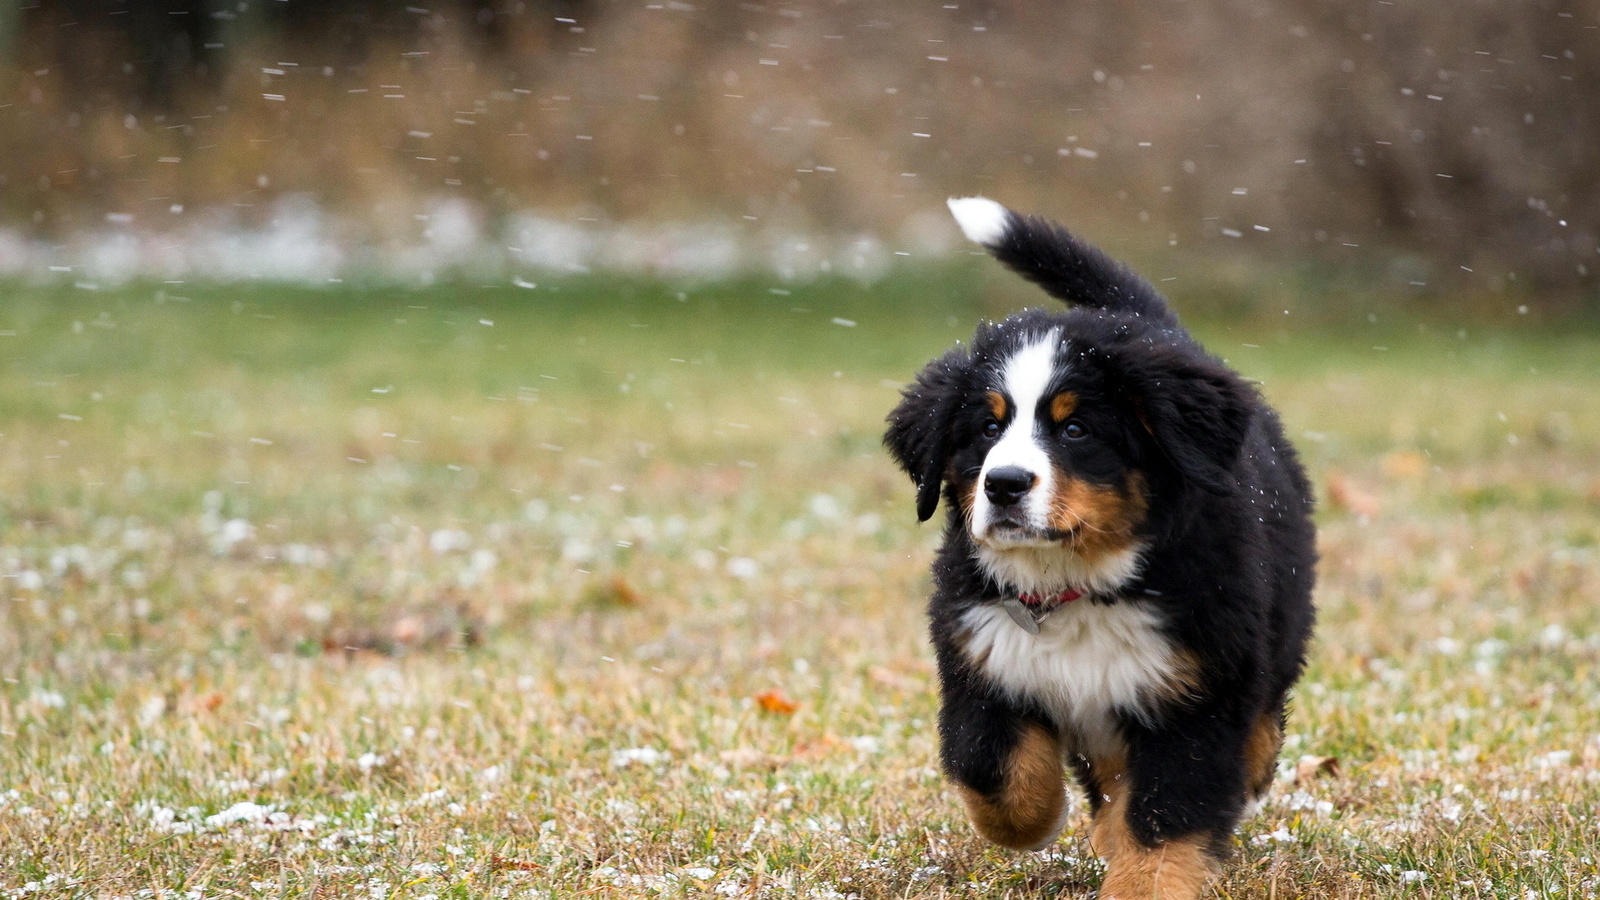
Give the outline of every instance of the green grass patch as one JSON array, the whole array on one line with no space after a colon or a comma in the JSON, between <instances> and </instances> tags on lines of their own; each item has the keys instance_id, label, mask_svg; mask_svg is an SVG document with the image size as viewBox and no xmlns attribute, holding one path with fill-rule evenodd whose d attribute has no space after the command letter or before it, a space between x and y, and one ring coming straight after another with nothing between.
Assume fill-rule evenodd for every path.
<instances>
[{"instance_id":1,"label":"green grass patch","mask_svg":"<svg viewBox=\"0 0 1600 900\"><path fill-rule=\"evenodd\" d=\"M414 290L144 284L100 292L12 285L0 307L0 853L0 896L772 896L1089 896L1100 879L1079 819L1047 854L1005 854L975 838L936 770L934 685L921 608L936 529L915 524L910 487L878 447L882 419L916 369L1015 297L967 266L858 282L680 284L589 276L543 281L534 289L453 285ZM1277 404L1321 488L1320 633L1292 715L1281 783L1265 811L1245 825L1218 897L1589 897L1600 891L1600 470L1600 340L1592 333L1491 332L1381 323L1344 330L1299 325L1285 319L1198 322L1196 330ZM1331 757L1335 773L1294 778L1301 757Z\"/></svg>"}]
</instances>

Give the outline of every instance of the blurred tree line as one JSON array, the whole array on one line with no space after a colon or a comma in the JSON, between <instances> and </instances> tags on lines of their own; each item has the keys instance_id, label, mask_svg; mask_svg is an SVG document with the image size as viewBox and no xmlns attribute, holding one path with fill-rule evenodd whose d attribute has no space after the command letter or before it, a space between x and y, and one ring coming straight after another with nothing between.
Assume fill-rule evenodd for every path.
<instances>
[{"instance_id":1,"label":"blurred tree line","mask_svg":"<svg viewBox=\"0 0 1600 900\"><path fill-rule=\"evenodd\" d=\"M897 234L927 224L945 196L979 192L1095 230L1227 255L1263 253L1360 270L1431 298L1514 290L1551 309L1600 308L1600 1L1245 0L868 2L864 0L411 0L411 5L370 0L44 0L0 13L0 224L37 237L105 227L178 228L199 209L219 209L247 224L286 194L314 196L352 241L398 240L417 227L416 212L441 196L468 199L488 221L527 208L599 221L736 219L800 233Z\"/></svg>"}]
</instances>

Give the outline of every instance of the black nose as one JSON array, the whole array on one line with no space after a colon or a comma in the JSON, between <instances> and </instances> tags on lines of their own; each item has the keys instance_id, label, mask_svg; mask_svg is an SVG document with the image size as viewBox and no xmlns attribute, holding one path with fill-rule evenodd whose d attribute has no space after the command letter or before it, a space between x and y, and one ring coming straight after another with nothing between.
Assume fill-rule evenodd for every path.
<instances>
[{"instance_id":1,"label":"black nose","mask_svg":"<svg viewBox=\"0 0 1600 900\"><path fill-rule=\"evenodd\" d=\"M986 475L984 485L985 493L990 502L999 507L1008 507L1014 505L1023 498L1036 481L1036 475L1018 466L1006 466L992 470Z\"/></svg>"}]
</instances>

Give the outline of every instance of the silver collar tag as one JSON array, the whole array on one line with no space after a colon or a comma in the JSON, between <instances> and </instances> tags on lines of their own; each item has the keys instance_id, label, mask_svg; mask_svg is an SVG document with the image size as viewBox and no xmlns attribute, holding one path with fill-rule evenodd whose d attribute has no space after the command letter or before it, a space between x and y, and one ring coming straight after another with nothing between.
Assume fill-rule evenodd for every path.
<instances>
[{"instance_id":1,"label":"silver collar tag","mask_svg":"<svg viewBox=\"0 0 1600 900\"><path fill-rule=\"evenodd\" d=\"M1038 616L1019 599L1013 596L1002 598L1000 605L1018 627L1032 635L1040 634L1040 622L1044 619L1043 615Z\"/></svg>"}]
</instances>

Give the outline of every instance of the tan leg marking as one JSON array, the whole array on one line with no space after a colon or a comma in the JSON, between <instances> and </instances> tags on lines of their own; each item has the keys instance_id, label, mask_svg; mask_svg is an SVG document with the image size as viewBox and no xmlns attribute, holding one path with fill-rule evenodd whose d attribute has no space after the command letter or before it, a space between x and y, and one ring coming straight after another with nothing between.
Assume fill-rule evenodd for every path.
<instances>
[{"instance_id":1,"label":"tan leg marking","mask_svg":"<svg viewBox=\"0 0 1600 900\"><path fill-rule=\"evenodd\" d=\"M1154 848L1146 848L1129 837L1129 843L1108 861L1107 873L1099 891L1099 900L1196 900L1217 871L1216 863L1207 851L1203 837L1191 836L1166 842Z\"/></svg>"},{"instance_id":2,"label":"tan leg marking","mask_svg":"<svg viewBox=\"0 0 1600 900\"><path fill-rule=\"evenodd\" d=\"M1003 787L998 797L992 799L962 785L960 789L971 820L979 832L990 841L1014 849L1038 849L1054 839L1064 823L1066 804L1060 744L1057 736L1036 725L1028 726L1006 763Z\"/></svg>"},{"instance_id":3,"label":"tan leg marking","mask_svg":"<svg viewBox=\"0 0 1600 900\"><path fill-rule=\"evenodd\" d=\"M1127 774L1124 760L1118 757L1093 758L1090 769L1091 789L1099 793L1100 806L1095 813L1091 825L1090 839L1091 849L1103 859L1110 861L1132 837L1126 833L1125 818L1128 794Z\"/></svg>"},{"instance_id":4,"label":"tan leg marking","mask_svg":"<svg viewBox=\"0 0 1600 900\"><path fill-rule=\"evenodd\" d=\"M1247 740L1244 753L1244 774L1252 799L1258 799L1268 791L1276 774L1276 761L1284 739L1278 715L1270 711L1258 717Z\"/></svg>"},{"instance_id":5,"label":"tan leg marking","mask_svg":"<svg viewBox=\"0 0 1600 900\"><path fill-rule=\"evenodd\" d=\"M1146 693L1148 700L1171 704L1180 704L1198 697L1203 690L1202 667L1200 660L1194 652L1186 648L1179 648L1174 651L1170 659L1171 672L1166 681L1151 687Z\"/></svg>"},{"instance_id":6,"label":"tan leg marking","mask_svg":"<svg viewBox=\"0 0 1600 900\"><path fill-rule=\"evenodd\" d=\"M1102 792L1102 804L1092 823L1090 838L1091 848L1107 862L1107 873L1098 894L1102 900L1195 900L1216 871L1216 862L1207 851L1203 836L1193 836L1167 842L1154 848L1143 846L1128 828L1126 818L1129 799L1129 785L1123 762L1117 759L1096 759L1092 768L1096 788Z\"/></svg>"}]
</instances>

